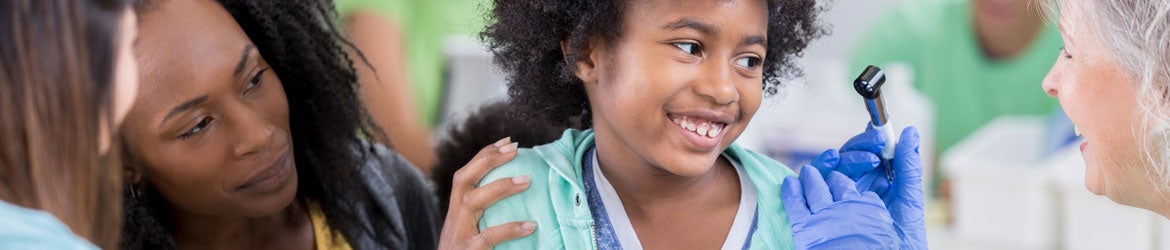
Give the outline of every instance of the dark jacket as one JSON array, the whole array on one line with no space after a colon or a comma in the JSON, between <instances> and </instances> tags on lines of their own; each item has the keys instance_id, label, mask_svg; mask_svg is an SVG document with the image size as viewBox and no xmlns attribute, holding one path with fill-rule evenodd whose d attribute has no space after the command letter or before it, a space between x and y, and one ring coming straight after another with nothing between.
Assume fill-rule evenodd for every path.
<instances>
[{"instance_id":1,"label":"dark jacket","mask_svg":"<svg viewBox=\"0 0 1170 250\"><path fill-rule=\"evenodd\" d=\"M361 206L358 213L365 225L367 232L349 235L362 235L349 241L350 245L356 249L436 249L441 226L437 201L433 191L433 185L425 175L400 155L380 144L375 144L367 158L366 164L362 169L362 180L373 199ZM387 241L392 245L384 246L379 241ZM375 240L372 236L382 240Z\"/></svg>"}]
</instances>

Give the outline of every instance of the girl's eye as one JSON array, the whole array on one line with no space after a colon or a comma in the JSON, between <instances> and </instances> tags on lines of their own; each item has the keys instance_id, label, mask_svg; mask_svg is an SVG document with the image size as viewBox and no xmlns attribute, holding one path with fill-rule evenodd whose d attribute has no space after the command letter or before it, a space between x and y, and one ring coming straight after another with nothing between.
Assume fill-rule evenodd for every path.
<instances>
[{"instance_id":1,"label":"girl's eye","mask_svg":"<svg viewBox=\"0 0 1170 250\"><path fill-rule=\"evenodd\" d=\"M211 123L212 119L211 117L204 117L200 122L179 137L182 139L186 139L201 132L205 130L210 123Z\"/></svg>"},{"instance_id":2,"label":"girl's eye","mask_svg":"<svg viewBox=\"0 0 1170 250\"><path fill-rule=\"evenodd\" d=\"M1063 45L1060 49L1061 55L1066 59L1072 59L1072 55L1068 53L1068 52Z\"/></svg>"},{"instance_id":3,"label":"girl's eye","mask_svg":"<svg viewBox=\"0 0 1170 250\"><path fill-rule=\"evenodd\" d=\"M761 63L762 60L760 58L753 56L749 56L747 57L743 57L736 60L736 64L743 67L750 68L754 68L758 67Z\"/></svg>"},{"instance_id":4,"label":"girl's eye","mask_svg":"<svg viewBox=\"0 0 1170 250\"><path fill-rule=\"evenodd\" d=\"M249 81L247 85L245 87L245 92L246 92L260 86L262 78L263 73L264 73L268 70L265 68L256 73Z\"/></svg>"},{"instance_id":5,"label":"girl's eye","mask_svg":"<svg viewBox=\"0 0 1170 250\"><path fill-rule=\"evenodd\" d=\"M701 47L699 44L691 42L675 42L671 44L687 53L692 55L699 56L701 53Z\"/></svg>"}]
</instances>

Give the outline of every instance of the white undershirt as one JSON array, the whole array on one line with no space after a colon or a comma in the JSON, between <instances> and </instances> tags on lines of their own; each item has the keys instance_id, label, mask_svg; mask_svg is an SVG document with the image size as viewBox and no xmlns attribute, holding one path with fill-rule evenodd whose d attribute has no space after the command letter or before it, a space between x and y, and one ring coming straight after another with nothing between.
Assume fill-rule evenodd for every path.
<instances>
[{"instance_id":1,"label":"white undershirt","mask_svg":"<svg viewBox=\"0 0 1170 250\"><path fill-rule=\"evenodd\" d=\"M593 154L592 160L593 176L598 192L607 212L610 223L623 249L628 250L639 250L643 249L635 231L620 199L612 185L600 170L597 155ZM739 206L728 235L721 248L725 250L736 249L742 249L751 229L757 203L756 191L742 171L739 163L729 160L733 165L738 177L741 192ZM729 159L726 155L720 156Z\"/></svg>"}]
</instances>

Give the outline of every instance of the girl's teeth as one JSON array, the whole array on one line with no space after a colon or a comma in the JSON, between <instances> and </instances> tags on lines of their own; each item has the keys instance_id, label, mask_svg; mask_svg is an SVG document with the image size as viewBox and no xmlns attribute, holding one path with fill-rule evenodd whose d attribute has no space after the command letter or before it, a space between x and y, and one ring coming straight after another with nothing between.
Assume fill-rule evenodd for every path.
<instances>
[{"instance_id":1,"label":"girl's teeth","mask_svg":"<svg viewBox=\"0 0 1170 250\"><path fill-rule=\"evenodd\" d=\"M695 133L699 135L708 137L713 138L719 135L725 125L726 124L712 123L707 123L705 122L701 123L692 121L685 116L671 120L682 128Z\"/></svg>"},{"instance_id":2,"label":"girl's teeth","mask_svg":"<svg viewBox=\"0 0 1170 250\"><path fill-rule=\"evenodd\" d=\"M1076 136L1082 136L1082 134L1080 130L1079 131L1079 127L1074 126L1074 132Z\"/></svg>"}]
</instances>

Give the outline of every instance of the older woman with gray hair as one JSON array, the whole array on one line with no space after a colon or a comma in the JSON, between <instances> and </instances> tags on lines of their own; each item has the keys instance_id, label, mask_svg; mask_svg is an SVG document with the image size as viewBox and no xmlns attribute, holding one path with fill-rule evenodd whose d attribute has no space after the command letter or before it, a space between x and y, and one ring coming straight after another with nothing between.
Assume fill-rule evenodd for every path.
<instances>
[{"instance_id":1,"label":"older woman with gray hair","mask_svg":"<svg viewBox=\"0 0 1170 250\"><path fill-rule=\"evenodd\" d=\"M1059 24L1065 46L1060 52L1060 56L1043 83L1043 88L1049 95L1059 99L1062 107L1086 140L1080 147L1087 166L1084 185L1093 193L1105 196L1118 203L1150 210L1170 219L1170 112L1170 0L1116 0L1112 1L1068 0L1047 2L1051 14L1060 13Z\"/></svg>"}]
</instances>

